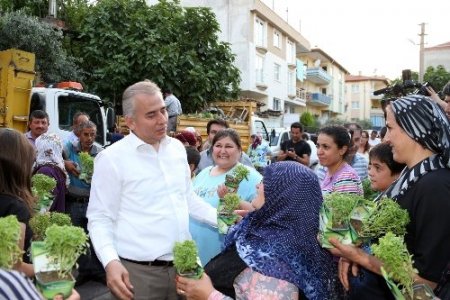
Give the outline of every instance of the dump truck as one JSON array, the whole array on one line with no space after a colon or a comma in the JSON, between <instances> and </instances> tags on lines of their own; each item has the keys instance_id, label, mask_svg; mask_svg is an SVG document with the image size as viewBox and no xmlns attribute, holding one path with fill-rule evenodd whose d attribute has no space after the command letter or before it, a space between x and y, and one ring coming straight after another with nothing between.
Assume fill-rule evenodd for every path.
<instances>
[{"instance_id":1,"label":"dump truck","mask_svg":"<svg viewBox=\"0 0 450 300\"><path fill-rule=\"evenodd\" d=\"M86 112L97 126L97 132L96 143L103 147L109 144L107 130L114 128L114 113L111 108L107 108L102 100L97 95L81 92L82 88L79 83L71 82L58 83L37 87L33 86L35 78L35 54L16 49L0 50L0 127L14 128L25 133L28 129L28 115L35 110L44 110L49 116L49 132L57 133L63 140L70 134L74 114L79 111Z\"/></svg>"}]
</instances>

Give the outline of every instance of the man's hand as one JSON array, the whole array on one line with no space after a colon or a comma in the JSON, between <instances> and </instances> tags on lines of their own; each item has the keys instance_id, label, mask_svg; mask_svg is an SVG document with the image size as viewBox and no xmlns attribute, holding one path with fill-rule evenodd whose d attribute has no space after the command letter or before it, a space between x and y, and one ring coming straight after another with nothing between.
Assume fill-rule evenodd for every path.
<instances>
[{"instance_id":1,"label":"man's hand","mask_svg":"<svg viewBox=\"0 0 450 300\"><path fill-rule=\"evenodd\" d=\"M77 177L81 174L80 173L75 162L68 160L64 160L64 165L67 172Z\"/></svg>"},{"instance_id":2,"label":"man's hand","mask_svg":"<svg viewBox=\"0 0 450 300\"><path fill-rule=\"evenodd\" d=\"M107 264L106 269L105 267L107 278L107 285L111 291L117 298L122 299L129 300L133 299L133 287L130 282L129 278L129 274L125 267L123 266L121 262L117 260L113 260Z\"/></svg>"}]
</instances>

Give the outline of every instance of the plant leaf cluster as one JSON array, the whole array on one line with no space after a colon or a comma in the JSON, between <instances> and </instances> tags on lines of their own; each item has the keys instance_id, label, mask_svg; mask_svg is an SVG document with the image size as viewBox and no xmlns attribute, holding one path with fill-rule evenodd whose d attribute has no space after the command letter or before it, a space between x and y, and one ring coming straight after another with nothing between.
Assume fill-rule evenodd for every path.
<instances>
[{"instance_id":1,"label":"plant leaf cluster","mask_svg":"<svg viewBox=\"0 0 450 300\"><path fill-rule=\"evenodd\" d=\"M386 234L386 233L391 232L396 235L404 235L406 232L406 226L410 221L408 213L406 209L402 209L397 202L389 198L384 198L378 202L374 210L370 214L367 219L363 220L363 223L361 231L361 235L376 238Z\"/></svg>"},{"instance_id":2,"label":"plant leaf cluster","mask_svg":"<svg viewBox=\"0 0 450 300\"><path fill-rule=\"evenodd\" d=\"M198 253L197 247L195 241L191 240L187 240L182 242L176 242L173 249L174 259L174 265L177 270L179 274L187 273L195 271L198 267L197 261Z\"/></svg>"},{"instance_id":3,"label":"plant leaf cluster","mask_svg":"<svg viewBox=\"0 0 450 300\"><path fill-rule=\"evenodd\" d=\"M237 99L240 81L240 71L234 64L235 56L231 50L230 44L220 41L218 37L220 27L215 15L209 7L180 7L180 1L171 1L161 0L157 5L148 6L144 0L103 0L92 4L79 27L80 34L73 44L85 70L92 70L87 73L86 83L89 89L108 101L119 102L124 89L131 84L144 79L150 79L163 88L169 89L182 101L183 111L188 113L201 110L207 103L218 100Z\"/></svg>"},{"instance_id":4,"label":"plant leaf cluster","mask_svg":"<svg viewBox=\"0 0 450 300\"><path fill-rule=\"evenodd\" d=\"M412 257L407 250L403 237L397 236L390 232L389 231L386 235L378 240L378 244L373 244L372 248L374 255L380 259L383 263L382 267L387 273L389 278L397 282L400 288L409 295L412 300L413 296L414 273L418 272L413 267Z\"/></svg>"},{"instance_id":5,"label":"plant leaf cluster","mask_svg":"<svg viewBox=\"0 0 450 300\"><path fill-rule=\"evenodd\" d=\"M223 203L223 206L220 212L220 213L231 214L237 209L239 208L240 200L241 200L239 196L235 193L228 193L224 196L223 200L223 202L221 198L221 203Z\"/></svg>"},{"instance_id":6,"label":"plant leaf cluster","mask_svg":"<svg viewBox=\"0 0 450 300\"><path fill-rule=\"evenodd\" d=\"M368 200L374 200L378 194L378 192L373 190L371 187L371 184L370 179L366 178L366 179L362 181L363 190L364 194L364 198Z\"/></svg>"},{"instance_id":7,"label":"plant leaf cluster","mask_svg":"<svg viewBox=\"0 0 450 300\"><path fill-rule=\"evenodd\" d=\"M48 251L48 255L51 263L59 265L58 273L61 278L70 273L80 255L86 252L87 248L89 247L87 234L84 232L83 228L74 226L66 226L68 225L60 226L53 223L46 231L46 237L44 241L46 251Z\"/></svg>"},{"instance_id":8,"label":"plant leaf cluster","mask_svg":"<svg viewBox=\"0 0 450 300\"><path fill-rule=\"evenodd\" d=\"M56 186L56 180L52 177L42 174L36 174L31 177L33 195L37 198L36 209L38 212L42 209L47 209L51 206L53 198L52 192Z\"/></svg>"},{"instance_id":9,"label":"plant leaf cluster","mask_svg":"<svg viewBox=\"0 0 450 300\"><path fill-rule=\"evenodd\" d=\"M19 222L16 216L11 215L1 218L0 219L0 235L1 239L0 246L0 268L10 269L19 261L21 261L21 257L23 253L19 246L19 242L21 234L21 227Z\"/></svg>"},{"instance_id":10,"label":"plant leaf cluster","mask_svg":"<svg viewBox=\"0 0 450 300\"><path fill-rule=\"evenodd\" d=\"M345 226L349 223L351 213L353 209L357 203L364 200L363 197L356 194L344 193L331 193L326 195L325 194L323 206L324 205L330 213L331 211L333 227L337 228Z\"/></svg>"},{"instance_id":11,"label":"plant leaf cluster","mask_svg":"<svg viewBox=\"0 0 450 300\"><path fill-rule=\"evenodd\" d=\"M94 168L94 159L89 153L85 152L80 152L79 155L81 171L79 177L80 180L83 180L90 184L91 180Z\"/></svg>"},{"instance_id":12,"label":"plant leaf cluster","mask_svg":"<svg viewBox=\"0 0 450 300\"><path fill-rule=\"evenodd\" d=\"M33 232L33 240L38 241L43 241L45 238L45 233L48 227L54 224L61 226L66 225L72 225L71 219L69 215L63 213L55 212L48 212L43 214L36 214L29 220L29 225Z\"/></svg>"}]
</instances>

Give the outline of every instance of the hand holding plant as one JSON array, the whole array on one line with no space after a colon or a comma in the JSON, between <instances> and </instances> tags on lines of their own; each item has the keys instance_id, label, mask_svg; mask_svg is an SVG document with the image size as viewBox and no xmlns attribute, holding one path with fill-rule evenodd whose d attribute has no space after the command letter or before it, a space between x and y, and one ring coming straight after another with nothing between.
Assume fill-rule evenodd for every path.
<instances>
[{"instance_id":1,"label":"hand holding plant","mask_svg":"<svg viewBox=\"0 0 450 300\"><path fill-rule=\"evenodd\" d=\"M19 246L19 242L21 235L21 227L19 222L16 216L11 215L6 217L0 218L0 235L1 239L0 246L0 268L11 269L16 263L22 261L21 257L23 253Z\"/></svg>"},{"instance_id":2,"label":"hand holding plant","mask_svg":"<svg viewBox=\"0 0 450 300\"><path fill-rule=\"evenodd\" d=\"M79 156L80 162L81 171L79 177L79 179L84 181L89 184L91 183L94 167L94 159L89 153L85 152L80 152Z\"/></svg>"},{"instance_id":3,"label":"hand holding plant","mask_svg":"<svg viewBox=\"0 0 450 300\"><path fill-rule=\"evenodd\" d=\"M52 192L56 186L56 180L49 176L42 174L36 174L31 177L32 186L32 190L33 194L37 199L35 210L42 213L48 211L51 206L53 202L53 196Z\"/></svg>"},{"instance_id":4,"label":"hand holding plant","mask_svg":"<svg viewBox=\"0 0 450 300\"><path fill-rule=\"evenodd\" d=\"M240 201L240 197L235 193L228 193L223 198L219 199L219 203L217 211L218 215L218 230L220 234L226 234L230 226L235 224L239 217L239 216L233 212L239 208Z\"/></svg>"},{"instance_id":5,"label":"hand holding plant","mask_svg":"<svg viewBox=\"0 0 450 300\"><path fill-rule=\"evenodd\" d=\"M198 254L198 250L195 241L191 240L187 240L183 242L176 242L173 249L174 259L174 265L177 271L180 276L188 277L197 279L201 277L203 273L203 269L199 263Z\"/></svg>"}]
</instances>

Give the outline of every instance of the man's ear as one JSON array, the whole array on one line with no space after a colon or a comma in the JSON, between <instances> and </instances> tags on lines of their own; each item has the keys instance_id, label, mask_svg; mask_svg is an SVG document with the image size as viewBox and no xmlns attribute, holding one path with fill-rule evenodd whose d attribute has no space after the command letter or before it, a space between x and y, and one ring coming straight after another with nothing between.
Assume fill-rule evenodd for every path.
<instances>
[{"instance_id":1,"label":"man's ear","mask_svg":"<svg viewBox=\"0 0 450 300\"><path fill-rule=\"evenodd\" d=\"M125 122L127 126L130 130L134 130L135 128L136 127L134 118L130 116L125 116Z\"/></svg>"}]
</instances>

